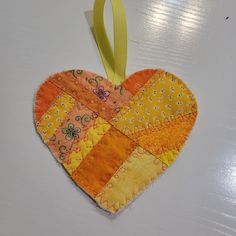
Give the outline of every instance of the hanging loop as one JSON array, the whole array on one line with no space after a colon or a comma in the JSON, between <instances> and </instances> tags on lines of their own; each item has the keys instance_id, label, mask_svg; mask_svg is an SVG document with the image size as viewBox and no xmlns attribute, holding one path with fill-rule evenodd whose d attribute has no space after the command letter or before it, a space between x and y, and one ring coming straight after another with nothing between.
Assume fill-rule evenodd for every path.
<instances>
[{"instance_id":1,"label":"hanging loop","mask_svg":"<svg viewBox=\"0 0 236 236\"><path fill-rule=\"evenodd\" d=\"M113 51L106 32L104 24L104 19L103 15L105 2L107 0L95 0L94 4L93 15L93 20L94 32L99 51L101 56L106 73L108 78L113 84L118 85L122 83L126 78L127 51L127 34L126 17L124 8L121 0L110 0L112 8L113 17L114 39L114 53Z\"/></svg>"}]
</instances>

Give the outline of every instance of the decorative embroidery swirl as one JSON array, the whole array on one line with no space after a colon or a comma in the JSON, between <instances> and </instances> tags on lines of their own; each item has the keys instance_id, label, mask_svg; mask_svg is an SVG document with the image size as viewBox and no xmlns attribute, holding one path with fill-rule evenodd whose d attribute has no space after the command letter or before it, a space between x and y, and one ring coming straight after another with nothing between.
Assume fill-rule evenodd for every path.
<instances>
[{"instance_id":1,"label":"decorative embroidery swirl","mask_svg":"<svg viewBox=\"0 0 236 236\"><path fill-rule=\"evenodd\" d=\"M67 151L67 149L65 145L61 145L59 148L60 155L59 158L62 162L65 158L65 155Z\"/></svg>"},{"instance_id":2,"label":"decorative embroidery swirl","mask_svg":"<svg viewBox=\"0 0 236 236\"><path fill-rule=\"evenodd\" d=\"M88 123L95 118L97 118L98 115L94 112L90 115L86 114L85 114L81 116L77 116L76 115L75 120L81 123L84 128L86 125L85 123Z\"/></svg>"},{"instance_id":3,"label":"decorative embroidery swirl","mask_svg":"<svg viewBox=\"0 0 236 236\"><path fill-rule=\"evenodd\" d=\"M86 78L86 81L90 84L96 86L94 87L98 87L99 83L99 82L103 80L103 77L99 76L94 77L96 78Z\"/></svg>"},{"instance_id":4,"label":"decorative embroidery swirl","mask_svg":"<svg viewBox=\"0 0 236 236\"><path fill-rule=\"evenodd\" d=\"M83 70L72 70L70 71L75 78L78 78L80 75L81 77L81 75L83 72Z\"/></svg>"}]
</instances>

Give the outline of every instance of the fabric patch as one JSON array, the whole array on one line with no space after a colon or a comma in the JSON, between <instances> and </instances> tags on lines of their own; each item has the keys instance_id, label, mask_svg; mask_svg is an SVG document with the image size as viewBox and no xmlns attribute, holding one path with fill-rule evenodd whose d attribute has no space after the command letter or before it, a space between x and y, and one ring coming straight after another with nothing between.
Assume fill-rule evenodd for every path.
<instances>
[{"instance_id":1,"label":"fabric patch","mask_svg":"<svg viewBox=\"0 0 236 236\"><path fill-rule=\"evenodd\" d=\"M82 71L78 74L72 70L68 72L63 72L50 77L49 80L65 92L69 94L82 103L86 104L87 107L92 110L100 116L106 120L109 120L117 114L120 110L129 100L132 96L130 92L126 90L123 86L114 86L107 80L102 77L89 72Z\"/></svg>"},{"instance_id":2,"label":"fabric patch","mask_svg":"<svg viewBox=\"0 0 236 236\"><path fill-rule=\"evenodd\" d=\"M60 127L55 131L53 136L49 139L48 145L56 158L61 162L64 162L72 150L74 145L82 139L83 139L86 134L88 129L94 125L97 114L90 110L78 101L71 110L64 119L64 120Z\"/></svg>"},{"instance_id":3,"label":"fabric patch","mask_svg":"<svg viewBox=\"0 0 236 236\"><path fill-rule=\"evenodd\" d=\"M43 114L41 118L37 123L37 129L43 140L44 140L46 144L52 136L53 136L55 131L59 127L70 110L72 109L76 102L72 97L67 94L62 92L61 94L55 101L47 111Z\"/></svg>"},{"instance_id":4,"label":"fabric patch","mask_svg":"<svg viewBox=\"0 0 236 236\"><path fill-rule=\"evenodd\" d=\"M157 72L131 100L121 111L117 116L112 119L111 123L117 128L126 134L128 134L161 124L161 122L174 118L178 115L183 115L192 113L196 111L196 105L195 100L190 92L178 78L171 74L161 71Z\"/></svg>"},{"instance_id":5,"label":"fabric patch","mask_svg":"<svg viewBox=\"0 0 236 236\"><path fill-rule=\"evenodd\" d=\"M96 196L96 199L100 206L104 208L113 213L115 213L132 200L155 178L164 172L166 168L165 164L155 157L141 148L137 147L126 162L122 165L115 175L114 174L101 193ZM168 155L168 152L164 154L162 154L163 156Z\"/></svg>"},{"instance_id":6,"label":"fabric patch","mask_svg":"<svg viewBox=\"0 0 236 236\"><path fill-rule=\"evenodd\" d=\"M94 125L88 129L86 135L82 140L78 142L73 146L73 150L69 156L69 158L62 164L71 176L73 172L79 166L81 162L87 155L92 149L100 140L103 136L109 129L111 125L101 118L99 116L96 120Z\"/></svg>"},{"instance_id":7,"label":"fabric patch","mask_svg":"<svg viewBox=\"0 0 236 236\"><path fill-rule=\"evenodd\" d=\"M35 99L35 105L34 109L35 117L36 122L40 120L41 116L47 111L56 98L60 95L61 91L61 90L54 85L48 81L45 81L41 86L39 91L37 93ZM47 96L44 95L47 94Z\"/></svg>"},{"instance_id":8,"label":"fabric patch","mask_svg":"<svg viewBox=\"0 0 236 236\"><path fill-rule=\"evenodd\" d=\"M122 86L126 89L133 95L135 95L138 91L139 89L143 87L146 82L154 75L157 73L157 70L149 69L145 69L147 70L139 71L135 73L125 80L122 84Z\"/></svg>"},{"instance_id":9,"label":"fabric patch","mask_svg":"<svg viewBox=\"0 0 236 236\"><path fill-rule=\"evenodd\" d=\"M36 128L42 139L76 184L81 188L104 209L113 213L117 212L141 192L155 178L165 171L176 158L184 144L195 122L197 115L197 105L194 96L184 83L174 75L162 70L148 69L136 73L132 75L120 85L114 85L102 77L90 72L79 70L70 70L50 76L46 82L41 86L35 97L35 116Z\"/></svg>"},{"instance_id":10,"label":"fabric patch","mask_svg":"<svg viewBox=\"0 0 236 236\"><path fill-rule=\"evenodd\" d=\"M158 125L127 135L138 143L144 148L150 152L154 155L159 155L170 150L174 150L180 151L189 134L194 123L196 118L196 113L188 114L184 116L177 117L172 121L166 121L159 125ZM174 159L169 160L165 159L161 159L165 164L169 166L174 160Z\"/></svg>"},{"instance_id":11,"label":"fabric patch","mask_svg":"<svg viewBox=\"0 0 236 236\"><path fill-rule=\"evenodd\" d=\"M108 181L117 170L120 166L129 156L133 151L137 145L133 141L112 127L111 127L105 135L102 138L93 148L83 161L82 161L77 169L73 172L72 177L79 186L87 192L90 196L96 196L102 189Z\"/></svg>"}]
</instances>

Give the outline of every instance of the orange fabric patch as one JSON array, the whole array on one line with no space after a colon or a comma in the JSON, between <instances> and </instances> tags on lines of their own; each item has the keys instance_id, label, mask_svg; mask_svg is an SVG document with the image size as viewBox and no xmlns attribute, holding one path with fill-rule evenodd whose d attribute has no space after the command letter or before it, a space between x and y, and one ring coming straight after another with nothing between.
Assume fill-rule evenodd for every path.
<instances>
[{"instance_id":1,"label":"orange fabric patch","mask_svg":"<svg viewBox=\"0 0 236 236\"><path fill-rule=\"evenodd\" d=\"M133 95L135 95L140 88L144 86L143 85L157 72L157 70L151 69L147 69L145 70L139 71L133 74L126 80L122 83L122 86L129 91Z\"/></svg>"},{"instance_id":2,"label":"orange fabric patch","mask_svg":"<svg viewBox=\"0 0 236 236\"><path fill-rule=\"evenodd\" d=\"M136 143L120 132L114 128L110 128L109 130L81 163L77 169L73 172L72 177L75 182L90 195L94 197L100 192L109 180L123 163L130 155L136 147Z\"/></svg>"},{"instance_id":3,"label":"orange fabric patch","mask_svg":"<svg viewBox=\"0 0 236 236\"><path fill-rule=\"evenodd\" d=\"M140 146L149 151L154 155L159 155L170 150L176 150L180 151L180 150L187 138L189 134L196 119L197 113L189 114L177 117L171 121L166 121L161 124L154 127L148 128L144 130L136 132L132 134L128 135L131 139L135 140ZM165 164L169 165L172 163L167 163ZM164 162L166 160L161 160Z\"/></svg>"},{"instance_id":4,"label":"orange fabric patch","mask_svg":"<svg viewBox=\"0 0 236 236\"><path fill-rule=\"evenodd\" d=\"M49 81L45 81L41 86L36 95L35 100L35 105L34 110L35 118L36 122L39 121L42 116L49 108L56 98L61 92L61 90L50 82ZM47 94L47 96L44 95Z\"/></svg>"}]
</instances>

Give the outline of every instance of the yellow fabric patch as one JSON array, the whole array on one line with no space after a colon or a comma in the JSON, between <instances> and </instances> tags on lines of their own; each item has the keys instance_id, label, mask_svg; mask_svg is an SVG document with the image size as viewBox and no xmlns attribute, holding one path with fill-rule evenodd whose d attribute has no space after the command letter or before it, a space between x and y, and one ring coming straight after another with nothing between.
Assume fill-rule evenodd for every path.
<instances>
[{"instance_id":1,"label":"yellow fabric patch","mask_svg":"<svg viewBox=\"0 0 236 236\"><path fill-rule=\"evenodd\" d=\"M149 185L152 180L164 172L167 166L154 156L147 152L143 149L141 147L137 147L133 152L129 158L120 168L113 176L107 184L101 193L97 195L95 199L101 207L113 213L117 212L119 210L129 202L148 185ZM169 151L161 155L162 157L167 159L178 154L178 151Z\"/></svg>"},{"instance_id":2,"label":"yellow fabric patch","mask_svg":"<svg viewBox=\"0 0 236 236\"><path fill-rule=\"evenodd\" d=\"M87 130L86 136L83 140L79 141L75 146L74 150L70 155L68 159L63 165L68 172L68 173L72 175L73 171L78 167L83 159L92 149L109 129L111 126L110 124L100 117L98 117L95 122L94 126L93 126Z\"/></svg>"},{"instance_id":3,"label":"yellow fabric patch","mask_svg":"<svg viewBox=\"0 0 236 236\"><path fill-rule=\"evenodd\" d=\"M37 130L40 134L41 135L43 140L47 143L52 136L54 135L55 131L62 123L64 119L70 110L72 109L76 102L72 97L67 94L63 92L62 92L60 96L55 101L53 105L49 108L47 112L43 114L43 115L37 124Z\"/></svg>"},{"instance_id":4,"label":"yellow fabric patch","mask_svg":"<svg viewBox=\"0 0 236 236\"><path fill-rule=\"evenodd\" d=\"M172 74L163 71L159 71L147 82L125 107L123 107L120 113L112 120L112 124L117 128L126 134L132 133L161 124L161 123L167 119L172 119L176 117L174 116L188 114L196 111L196 102L190 90L184 85L182 81Z\"/></svg>"}]
</instances>

